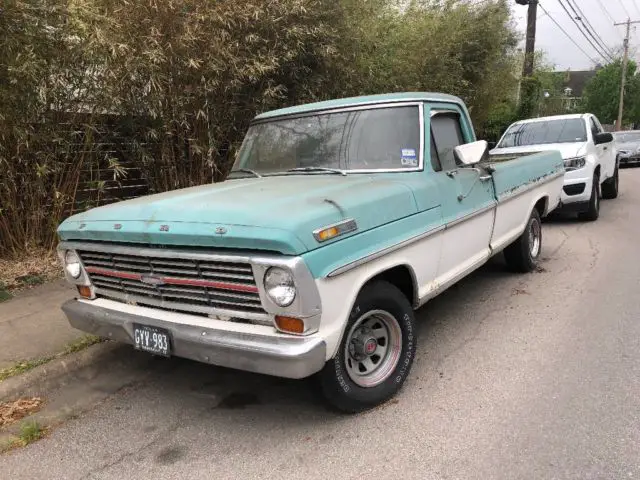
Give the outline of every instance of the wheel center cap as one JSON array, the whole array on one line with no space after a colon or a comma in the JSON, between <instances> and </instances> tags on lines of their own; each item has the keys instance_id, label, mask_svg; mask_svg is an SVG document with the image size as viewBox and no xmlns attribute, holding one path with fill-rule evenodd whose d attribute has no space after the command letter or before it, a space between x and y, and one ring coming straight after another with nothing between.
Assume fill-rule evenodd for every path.
<instances>
[{"instance_id":1,"label":"wheel center cap","mask_svg":"<svg viewBox=\"0 0 640 480\"><path fill-rule=\"evenodd\" d=\"M364 358L368 357L374 354L377 349L378 345L377 341L374 337L369 334L365 333L361 335L352 339L349 348L349 353L355 360L360 361L364 360Z\"/></svg>"},{"instance_id":2,"label":"wheel center cap","mask_svg":"<svg viewBox=\"0 0 640 480\"><path fill-rule=\"evenodd\" d=\"M373 338L369 338L364 344L364 353L367 355L372 355L375 351L377 347L377 341Z\"/></svg>"}]
</instances>

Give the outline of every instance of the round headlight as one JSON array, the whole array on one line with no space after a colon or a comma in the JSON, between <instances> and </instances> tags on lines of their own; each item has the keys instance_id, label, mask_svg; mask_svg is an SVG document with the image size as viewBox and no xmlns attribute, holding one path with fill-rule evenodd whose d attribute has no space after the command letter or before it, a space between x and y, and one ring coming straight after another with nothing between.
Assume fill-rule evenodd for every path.
<instances>
[{"instance_id":1,"label":"round headlight","mask_svg":"<svg viewBox=\"0 0 640 480\"><path fill-rule=\"evenodd\" d=\"M81 273L81 266L79 258L75 252L68 250L65 255L65 267L66 271L72 278L76 279L80 277Z\"/></svg>"},{"instance_id":2,"label":"round headlight","mask_svg":"<svg viewBox=\"0 0 640 480\"><path fill-rule=\"evenodd\" d=\"M292 304L296 295L296 289L293 277L289 271L275 267L271 267L266 273L264 280L264 286L268 295L272 301L281 307L286 307Z\"/></svg>"}]
</instances>

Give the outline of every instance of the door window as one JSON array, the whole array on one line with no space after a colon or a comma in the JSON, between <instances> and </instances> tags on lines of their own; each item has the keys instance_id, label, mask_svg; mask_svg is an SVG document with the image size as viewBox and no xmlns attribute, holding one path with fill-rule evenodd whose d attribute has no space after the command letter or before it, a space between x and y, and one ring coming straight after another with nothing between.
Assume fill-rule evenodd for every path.
<instances>
[{"instance_id":1,"label":"door window","mask_svg":"<svg viewBox=\"0 0 640 480\"><path fill-rule=\"evenodd\" d=\"M595 140L596 135L601 132L593 117L590 117L590 125L592 133L592 136Z\"/></svg>"},{"instance_id":2,"label":"door window","mask_svg":"<svg viewBox=\"0 0 640 480\"><path fill-rule=\"evenodd\" d=\"M448 171L458 168L455 160L454 149L457 146L465 143L460 124L459 114L453 113L443 113L437 114L431 118L432 152L432 164L434 164L434 170L438 166L440 170ZM434 150L437 155L436 162L434 162Z\"/></svg>"}]
</instances>

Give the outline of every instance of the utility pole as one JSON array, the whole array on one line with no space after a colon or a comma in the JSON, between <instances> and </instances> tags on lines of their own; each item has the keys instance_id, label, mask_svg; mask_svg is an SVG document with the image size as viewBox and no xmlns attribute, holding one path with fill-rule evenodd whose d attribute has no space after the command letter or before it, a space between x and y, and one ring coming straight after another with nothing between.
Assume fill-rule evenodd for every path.
<instances>
[{"instance_id":1,"label":"utility pole","mask_svg":"<svg viewBox=\"0 0 640 480\"><path fill-rule=\"evenodd\" d=\"M636 21L632 21L628 18L626 22L620 23L614 23L615 26L626 25L626 34L624 40L624 50L622 70L618 116L616 126L616 130L618 131L622 129L622 124L624 101L624 93L628 63L629 40L630 34L630 28L632 24L640 23L640 20Z\"/></svg>"},{"instance_id":2,"label":"utility pole","mask_svg":"<svg viewBox=\"0 0 640 480\"><path fill-rule=\"evenodd\" d=\"M533 115L536 104L536 98L537 90L531 78L533 76L535 55L536 24L538 0L515 0L518 5L528 5L527 26L524 63L523 67L520 91L520 116L525 117L529 117Z\"/></svg>"},{"instance_id":3,"label":"utility pole","mask_svg":"<svg viewBox=\"0 0 640 480\"><path fill-rule=\"evenodd\" d=\"M533 75L535 54L536 24L538 0L516 0L517 3L521 5L528 5L527 25L524 63L523 70L523 78L527 78Z\"/></svg>"}]
</instances>

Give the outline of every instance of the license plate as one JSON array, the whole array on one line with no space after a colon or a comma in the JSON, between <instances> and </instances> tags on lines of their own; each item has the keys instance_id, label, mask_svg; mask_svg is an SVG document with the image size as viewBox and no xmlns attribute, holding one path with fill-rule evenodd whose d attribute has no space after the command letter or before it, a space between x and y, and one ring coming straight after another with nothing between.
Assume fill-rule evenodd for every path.
<instances>
[{"instance_id":1,"label":"license plate","mask_svg":"<svg viewBox=\"0 0 640 480\"><path fill-rule=\"evenodd\" d=\"M133 329L134 345L136 349L150 353L170 357L170 334L167 330L160 328L143 325L134 324Z\"/></svg>"}]
</instances>

